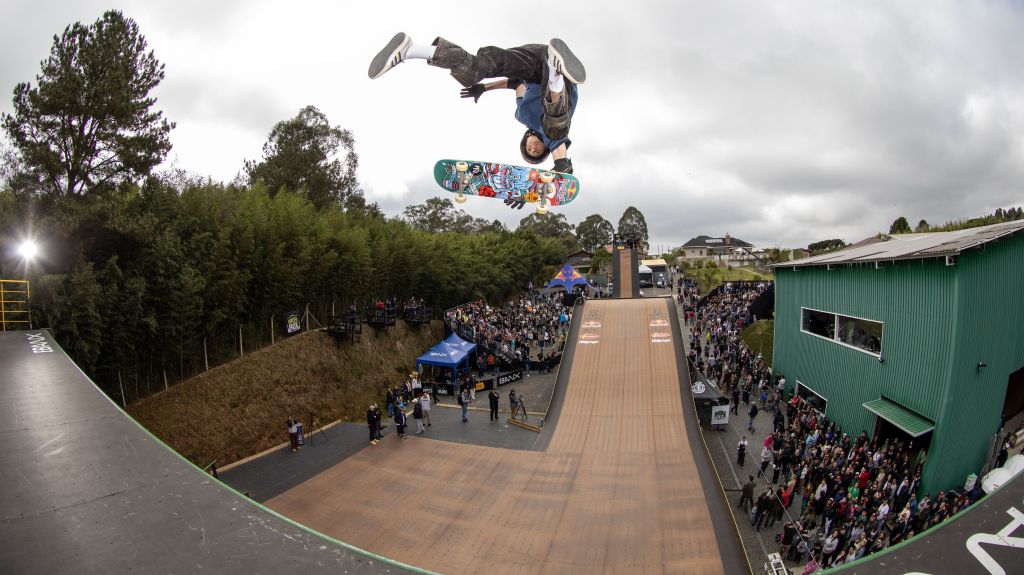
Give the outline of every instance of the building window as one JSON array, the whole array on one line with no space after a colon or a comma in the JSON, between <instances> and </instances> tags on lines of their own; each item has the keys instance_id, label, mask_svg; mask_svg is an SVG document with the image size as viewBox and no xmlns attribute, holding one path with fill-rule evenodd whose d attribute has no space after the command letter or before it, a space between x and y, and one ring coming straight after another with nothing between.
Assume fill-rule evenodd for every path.
<instances>
[{"instance_id":1,"label":"building window","mask_svg":"<svg viewBox=\"0 0 1024 575\"><path fill-rule=\"evenodd\" d=\"M835 342L880 357L884 330L884 323L871 320L805 308L801 308L801 331L827 339Z\"/></svg>"},{"instance_id":2,"label":"building window","mask_svg":"<svg viewBox=\"0 0 1024 575\"><path fill-rule=\"evenodd\" d=\"M802 308L801 330L808 333L829 339L835 339L835 322L836 318L835 314L804 308Z\"/></svg>"},{"instance_id":3,"label":"building window","mask_svg":"<svg viewBox=\"0 0 1024 575\"><path fill-rule=\"evenodd\" d=\"M798 380L796 382L796 395L805 401L821 414L825 416L827 409L827 400L823 397L815 392Z\"/></svg>"},{"instance_id":4,"label":"building window","mask_svg":"<svg viewBox=\"0 0 1024 575\"><path fill-rule=\"evenodd\" d=\"M838 320L838 327L839 341L846 344L876 355L880 354L883 329L883 324L879 322L839 315Z\"/></svg>"}]
</instances>

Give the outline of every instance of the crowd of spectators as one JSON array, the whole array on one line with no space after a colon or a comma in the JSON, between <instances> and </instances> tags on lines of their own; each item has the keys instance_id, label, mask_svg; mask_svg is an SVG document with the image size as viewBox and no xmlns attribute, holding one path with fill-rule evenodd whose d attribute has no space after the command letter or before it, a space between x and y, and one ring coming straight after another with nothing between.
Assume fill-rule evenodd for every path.
<instances>
[{"instance_id":1,"label":"crowd of spectators","mask_svg":"<svg viewBox=\"0 0 1024 575\"><path fill-rule=\"evenodd\" d=\"M760 444L761 454L739 501L756 530L778 528L775 538L780 555L799 564L806 562L806 572L853 561L900 542L955 515L982 496L979 486L968 492L940 492L934 495L920 492L921 473L928 452L908 438L869 439L864 430L853 438L806 400L794 395L786 401L784 376L772 373L761 355L752 353L740 338L741 330L757 320L749 312L750 305L768 287L767 282L727 283L702 300L696 287L680 285L677 293L691 331L689 361L709 381L718 386L736 414L741 403L773 413L772 428ZM745 436L737 446L737 461L742 467L747 445ZM752 498L755 474L761 476L762 493Z\"/></svg>"},{"instance_id":2,"label":"crowd of spectators","mask_svg":"<svg viewBox=\"0 0 1024 575\"><path fill-rule=\"evenodd\" d=\"M482 370L506 371L520 368L550 370L560 356L568 329L571 310L564 306L561 293L548 293L532 290L497 307L493 307L483 301L470 302L448 310L445 315L446 326L465 340L478 344L477 367Z\"/></svg>"},{"instance_id":3,"label":"crowd of spectators","mask_svg":"<svg viewBox=\"0 0 1024 575\"><path fill-rule=\"evenodd\" d=\"M741 330L757 320L749 312L750 305L769 288L768 282L728 282L723 284L707 297L701 299L698 286L682 285L678 288L678 296L683 307L687 323L690 327L690 345L689 358L691 365L720 387L726 395L734 397L732 402L734 411L741 397L748 404L752 396L761 399L763 407L774 399L776 394L771 372L762 355L752 353L741 339Z\"/></svg>"}]
</instances>

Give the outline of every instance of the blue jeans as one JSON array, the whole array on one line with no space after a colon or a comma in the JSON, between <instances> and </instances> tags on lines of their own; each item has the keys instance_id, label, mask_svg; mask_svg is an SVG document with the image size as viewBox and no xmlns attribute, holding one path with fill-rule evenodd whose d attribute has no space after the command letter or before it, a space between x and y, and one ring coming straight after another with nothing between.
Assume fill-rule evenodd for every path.
<instances>
[{"instance_id":1,"label":"blue jeans","mask_svg":"<svg viewBox=\"0 0 1024 575\"><path fill-rule=\"evenodd\" d=\"M469 420L468 419L468 401L467 403L463 403L461 407L462 413L462 418L464 422Z\"/></svg>"}]
</instances>

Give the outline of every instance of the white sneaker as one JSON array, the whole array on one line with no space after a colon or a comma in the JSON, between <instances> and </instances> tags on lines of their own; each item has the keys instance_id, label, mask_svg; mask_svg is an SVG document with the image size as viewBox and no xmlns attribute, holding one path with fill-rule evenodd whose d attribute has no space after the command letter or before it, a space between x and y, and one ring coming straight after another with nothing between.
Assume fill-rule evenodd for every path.
<instances>
[{"instance_id":1,"label":"white sneaker","mask_svg":"<svg viewBox=\"0 0 1024 575\"><path fill-rule=\"evenodd\" d=\"M407 52L412 43L412 39L405 32L398 32L388 43L374 58L371 63L368 70L368 75L370 79L376 79L398 64L404 61Z\"/></svg>"},{"instance_id":2,"label":"white sneaker","mask_svg":"<svg viewBox=\"0 0 1024 575\"><path fill-rule=\"evenodd\" d=\"M581 84L585 82L586 78L586 73L585 68L580 60L574 55L565 42L558 38L554 38L549 42L548 53L548 66L564 76L565 79L574 84Z\"/></svg>"}]
</instances>

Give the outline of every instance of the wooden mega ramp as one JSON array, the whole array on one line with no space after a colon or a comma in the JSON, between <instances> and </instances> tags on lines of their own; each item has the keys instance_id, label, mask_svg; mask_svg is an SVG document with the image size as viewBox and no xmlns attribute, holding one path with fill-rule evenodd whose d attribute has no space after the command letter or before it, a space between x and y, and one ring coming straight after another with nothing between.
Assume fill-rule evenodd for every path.
<instances>
[{"instance_id":1,"label":"wooden mega ramp","mask_svg":"<svg viewBox=\"0 0 1024 575\"><path fill-rule=\"evenodd\" d=\"M589 300L583 309L569 378L557 424L546 452L527 452L450 443L415 437L400 441L391 436L266 503L269 507L298 522L368 551L440 573L724 573L723 564L684 421L676 352L678 333L671 328L670 301L663 299Z\"/></svg>"}]
</instances>

